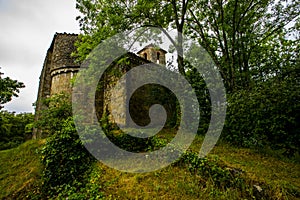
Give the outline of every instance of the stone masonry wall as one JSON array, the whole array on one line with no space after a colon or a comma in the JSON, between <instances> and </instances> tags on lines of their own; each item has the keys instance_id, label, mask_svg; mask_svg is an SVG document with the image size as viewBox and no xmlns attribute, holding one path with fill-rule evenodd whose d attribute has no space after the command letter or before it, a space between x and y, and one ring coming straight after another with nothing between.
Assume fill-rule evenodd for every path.
<instances>
[{"instance_id":1,"label":"stone masonry wall","mask_svg":"<svg viewBox=\"0 0 300 200\"><path fill-rule=\"evenodd\" d=\"M150 119L148 114L150 109L151 105L155 104L159 104L165 107L169 125L171 124L170 121L175 121L176 115L176 98L169 93L167 89L151 85L146 85L139 88L134 96L130 97L127 95L130 93L130 89L134 86L137 75L131 74L134 76L128 76L124 81L119 88L115 88L116 84L122 76L128 72L131 69L138 66L151 63L149 61L139 57L132 53L128 53L121 58L126 58L125 65L123 63L113 64L105 75L104 81L103 92L103 108L101 108L104 112L108 112L108 118L112 123L116 123L124 127L132 127L128 120L130 116L127 116L128 114L132 116L133 121L139 125L144 126L150 124ZM162 116L156 116L156 121L162 121L164 117ZM126 103L129 103L130 107L129 111L127 110ZM156 65L152 67L162 67L164 66ZM147 73L143 76L150 76ZM126 63L130 63L129 65Z\"/></svg>"},{"instance_id":2,"label":"stone masonry wall","mask_svg":"<svg viewBox=\"0 0 300 200\"><path fill-rule=\"evenodd\" d=\"M52 42L47 52L43 67L40 78L38 93L36 104L35 114L35 120L38 120L40 116L39 112L47 108L43 104L43 99L47 98L56 93L65 92L71 94L71 87L70 80L74 77L77 72L79 68L79 64L76 64L75 59L71 55L76 49L74 45L79 35L74 34L60 33L56 33L53 38ZM35 129L33 132L33 138L41 138L42 136L40 131Z\"/></svg>"},{"instance_id":3,"label":"stone masonry wall","mask_svg":"<svg viewBox=\"0 0 300 200\"><path fill-rule=\"evenodd\" d=\"M52 58L51 73L51 95L63 92L70 94L72 93L71 81L78 71L80 65L75 63L75 58L70 55L76 51L75 43L78 39L78 35L72 34L57 34L55 40Z\"/></svg>"},{"instance_id":4,"label":"stone masonry wall","mask_svg":"<svg viewBox=\"0 0 300 200\"><path fill-rule=\"evenodd\" d=\"M75 58L71 56L72 53L76 51L75 43L78 39L78 35L76 34L56 34L55 39L53 50L52 61L51 71L58 69L62 67L78 66L80 65L75 63Z\"/></svg>"},{"instance_id":5,"label":"stone masonry wall","mask_svg":"<svg viewBox=\"0 0 300 200\"><path fill-rule=\"evenodd\" d=\"M78 38L77 34L56 33L49 49L48 49L41 74L36 109L36 120L38 120L40 111L47 108L42 104L42 100L54 94L64 92L72 95L72 88L71 81L76 75L80 66L75 62L75 58L70 55L76 50L74 44ZM149 47L145 48L139 53L140 57L132 53L128 53L123 56L128 60L124 63L120 63L116 61L110 66L111 71L104 74L101 81L103 84L102 89L95 94L96 110L99 121L106 112L111 122L123 125L129 125L126 120L128 119L125 103L128 99L127 94L127 88L123 87L116 90L112 90L119 78L134 67L152 62L157 63L157 52L159 52L159 65L165 65L165 50L153 48ZM163 98L163 94L159 94L158 96L154 97L150 95L146 95L142 92L139 96L133 103L140 106L143 102L147 101L151 102L151 98L155 100ZM33 137L38 138L42 137L39 130L34 130ZM148 120L148 118L143 118L144 115L138 115L140 121ZM149 56L147 60L142 57L143 53L148 53ZM142 111L134 108L133 113ZM145 94L151 88L144 88ZM125 80L129 85L131 80ZM135 77L131 77L133 81ZM112 117L112 113L114 114L114 118ZM148 108L146 104L146 109Z\"/></svg>"},{"instance_id":6,"label":"stone masonry wall","mask_svg":"<svg viewBox=\"0 0 300 200\"><path fill-rule=\"evenodd\" d=\"M143 58L148 60L156 64L159 64L165 66L166 64L166 56L165 58L166 51L162 49L158 48L151 44L147 46L138 52L138 55Z\"/></svg>"}]
</instances>

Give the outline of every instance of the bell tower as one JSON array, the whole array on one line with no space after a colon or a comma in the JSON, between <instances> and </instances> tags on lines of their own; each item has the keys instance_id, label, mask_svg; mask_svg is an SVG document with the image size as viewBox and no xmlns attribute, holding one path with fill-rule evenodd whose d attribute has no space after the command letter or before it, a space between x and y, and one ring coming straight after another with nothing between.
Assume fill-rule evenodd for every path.
<instances>
[{"instance_id":1,"label":"bell tower","mask_svg":"<svg viewBox=\"0 0 300 200\"><path fill-rule=\"evenodd\" d=\"M166 65L166 61L165 54L168 52L158 47L153 45L154 44L149 44L151 45L148 45L136 53L139 55L139 56L147 60L157 64L165 66Z\"/></svg>"}]
</instances>

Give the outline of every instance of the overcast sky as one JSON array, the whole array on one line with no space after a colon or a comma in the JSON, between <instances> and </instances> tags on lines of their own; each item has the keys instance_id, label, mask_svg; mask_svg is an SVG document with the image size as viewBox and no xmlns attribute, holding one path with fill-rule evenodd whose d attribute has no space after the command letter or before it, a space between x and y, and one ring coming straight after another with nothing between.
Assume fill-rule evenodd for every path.
<instances>
[{"instance_id":1,"label":"overcast sky","mask_svg":"<svg viewBox=\"0 0 300 200\"><path fill-rule=\"evenodd\" d=\"M75 0L0 0L0 62L1 72L4 73L4 77L8 76L24 83L26 87L22 89L18 98L14 98L10 103L5 104L5 109L10 111L23 112L33 112L35 108L31 105L36 101L38 89L39 79L46 53L49 48L55 32L79 33L79 25L75 18L78 16L78 12L75 8Z\"/></svg>"}]
</instances>

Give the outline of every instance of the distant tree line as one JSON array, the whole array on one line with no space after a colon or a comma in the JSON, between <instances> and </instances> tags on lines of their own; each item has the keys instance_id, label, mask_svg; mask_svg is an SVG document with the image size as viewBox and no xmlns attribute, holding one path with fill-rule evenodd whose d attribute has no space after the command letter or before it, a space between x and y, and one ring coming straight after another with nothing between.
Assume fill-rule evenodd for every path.
<instances>
[{"instance_id":1,"label":"distant tree line","mask_svg":"<svg viewBox=\"0 0 300 200\"><path fill-rule=\"evenodd\" d=\"M3 73L0 72L0 150L12 148L17 146L22 143L27 139L31 138L34 115L30 113L23 113L17 114L14 112L10 112L3 110L3 104L4 104L12 100L12 97L18 97L18 93L20 92L20 89L25 87L24 83L14 80L9 77L2 78Z\"/></svg>"},{"instance_id":2,"label":"distant tree line","mask_svg":"<svg viewBox=\"0 0 300 200\"><path fill-rule=\"evenodd\" d=\"M35 116L31 113L23 113L17 114L13 112L4 111L0 111L0 150L2 150L16 147L17 146L29 139L31 139L34 117Z\"/></svg>"}]
</instances>

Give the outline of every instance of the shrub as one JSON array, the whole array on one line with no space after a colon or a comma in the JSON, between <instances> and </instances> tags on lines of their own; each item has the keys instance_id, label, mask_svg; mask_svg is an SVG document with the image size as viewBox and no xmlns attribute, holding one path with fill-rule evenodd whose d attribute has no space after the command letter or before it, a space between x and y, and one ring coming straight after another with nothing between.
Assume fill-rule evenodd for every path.
<instances>
[{"instance_id":1,"label":"shrub","mask_svg":"<svg viewBox=\"0 0 300 200\"><path fill-rule=\"evenodd\" d=\"M286 79L279 81L275 79L268 80L267 82L260 84L250 90L241 90L233 94L228 97L228 109L226 122L223 134L224 138L232 143L240 146L253 147L257 147L265 145L269 145L276 149L283 149L286 154L292 155L297 152L299 153L300 141L300 128L299 124L300 116L300 108L299 97L300 87L295 78L286 78Z\"/></svg>"},{"instance_id":2,"label":"shrub","mask_svg":"<svg viewBox=\"0 0 300 200\"><path fill-rule=\"evenodd\" d=\"M179 161L179 163L187 165L190 172L193 173L200 175L202 179L211 180L213 181L216 186L225 188L239 186L239 184L243 182L242 178L238 176L243 172L237 169L232 169L228 168L223 164L219 161L217 157L210 158L204 157L206 158L200 158L196 153L190 152L186 152Z\"/></svg>"},{"instance_id":3,"label":"shrub","mask_svg":"<svg viewBox=\"0 0 300 200\"><path fill-rule=\"evenodd\" d=\"M54 134L56 131L61 129L63 125L64 120L71 116L72 116L72 106L70 101L70 97L69 95L64 93L59 93L61 94L56 94L51 96L51 97L44 99L43 100L43 105L45 109L42 110L37 113L37 119L39 119L34 122L34 127L38 129L38 130L42 132L42 136L46 137L46 136Z\"/></svg>"},{"instance_id":4,"label":"shrub","mask_svg":"<svg viewBox=\"0 0 300 200\"><path fill-rule=\"evenodd\" d=\"M67 185L72 185L75 181L80 182L84 180L84 176L88 171L90 166L93 159L84 147L78 135L73 122L72 118L68 118L63 124L61 130L57 130L53 136L49 137L40 152L42 161L44 168L42 176L43 182L43 189L46 194L53 193L55 194L55 191L58 186Z\"/></svg>"}]
</instances>

